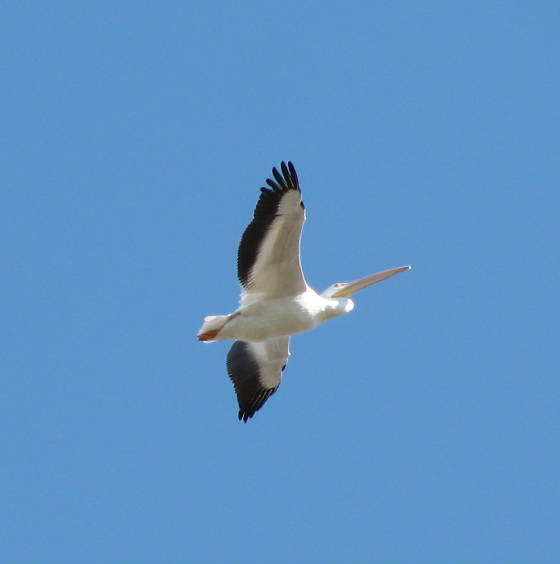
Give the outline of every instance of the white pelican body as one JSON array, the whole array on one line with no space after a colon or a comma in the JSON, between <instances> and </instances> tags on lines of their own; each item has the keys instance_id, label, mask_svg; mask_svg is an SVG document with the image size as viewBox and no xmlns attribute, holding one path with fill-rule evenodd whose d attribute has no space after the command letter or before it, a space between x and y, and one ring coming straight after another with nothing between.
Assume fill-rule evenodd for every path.
<instances>
[{"instance_id":1,"label":"white pelican body","mask_svg":"<svg viewBox=\"0 0 560 564\"><path fill-rule=\"evenodd\" d=\"M322 323L352 310L355 306L349 296L355 292L411 268L406 266L389 269L350 283L336 283L320 295L307 285L302 272L300 260L300 241L305 215L297 174L291 162L287 165L281 162L282 176L276 168L272 170L275 180L267 179L268 188L261 188L261 195L256 207L253 220L244 232L238 251L238 276L243 288L240 307L232 314L207 316L198 334L199 341L236 340L227 356L227 370L235 388L239 405L238 417L246 422L278 388L289 354L289 336L315 328Z\"/></svg>"},{"instance_id":2,"label":"white pelican body","mask_svg":"<svg viewBox=\"0 0 560 564\"><path fill-rule=\"evenodd\" d=\"M310 330L327 320L341 315L352 310L354 306L352 300L342 298L338 299L327 298L317 294L312 288L307 288L305 292L289 298L269 298L265 297L239 309L227 317L227 321L214 339L219 340L228 340L237 339L253 342L259 342L275 337L292 335Z\"/></svg>"}]
</instances>

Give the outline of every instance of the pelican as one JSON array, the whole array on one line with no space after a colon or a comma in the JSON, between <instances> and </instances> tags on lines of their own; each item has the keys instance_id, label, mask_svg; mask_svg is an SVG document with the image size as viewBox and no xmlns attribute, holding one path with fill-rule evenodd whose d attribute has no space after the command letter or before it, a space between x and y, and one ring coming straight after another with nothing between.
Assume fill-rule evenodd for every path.
<instances>
[{"instance_id":1,"label":"pelican","mask_svg":"<svg viewBox=\"0 0 560 564\"><path fill-rule=\"evenodd\" d=\"M301 268L300 251L301 232L306 217L296 170L291 162L280 164L281 173L274 167L272 171L273 179L267 179L268 188L263 187L255 209L253 219L244 232L238 249L237 272L242 288L239 308L231 314L206 316L197 336L199 341L207 343L219 340L235 340L227 356L226 366L228 374L233 383L239 405L238 418L246 423L278 389L289 355L290 336L310 330L327 321L349 312L355 307L350 295L373 284L410 269L409 265L388 269L352 282L338 282L319 294L307 284Z\"/></svg>"}]
</instances>

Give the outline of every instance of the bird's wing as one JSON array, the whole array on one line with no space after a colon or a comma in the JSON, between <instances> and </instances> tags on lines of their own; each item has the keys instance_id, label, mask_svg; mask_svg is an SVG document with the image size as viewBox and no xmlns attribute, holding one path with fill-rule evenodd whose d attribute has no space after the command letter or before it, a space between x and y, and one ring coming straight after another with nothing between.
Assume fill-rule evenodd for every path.
<instances>
[{"instance_id":1,"label":"bird's wing","mask_svg":"<svg viewBox=\"0 0 560 564\"><path fill-rule=\"evenodd\" d=\"M244 232L238 251L238 277L243 288L244 299L251 294L269 297L284 297L298 294L306 290L306 283L301 269L300 256L300 241L305 215L297 174L292 163L281 162L281 175L276 168L271 169L275 180L267 179L268 188L261 188L261 194L255 209L253 219Z\"/></svg>"},{"instance_id":2,"label":"bird's wing","mask_svg":"<svg viewBox=\"0 0 560 564\"><path fill-rule=\"evenodd\" d=\"M228 375L233 382L239 405L238 419L246 422L261 408L269 397L276 391L280 384L282 372L286 365L289 354L289 337L281 337L259 342L235 341L228 354L226 363Z\"/></svg>"}]
</instances>

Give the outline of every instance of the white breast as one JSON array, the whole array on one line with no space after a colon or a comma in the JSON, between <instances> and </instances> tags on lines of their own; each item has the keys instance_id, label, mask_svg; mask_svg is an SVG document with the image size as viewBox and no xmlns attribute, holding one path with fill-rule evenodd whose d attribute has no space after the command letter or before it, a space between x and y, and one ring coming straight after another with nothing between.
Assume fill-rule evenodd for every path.
<instances>
[{"instance_id":1,"label":"white breast","mask_svg":"<svg viewBox=\"0 0 560 564\"><path fill-rule=\"evenodd\" d=\"M292 297L259 300L244 304L233 316L220 333L220 339L234 339L257 342L276 337L293 335L312 329L324 321L342 314L348 310L341 307L340 300L324 298L309 287L305 292Z\"/></svg>"}]
</instances>

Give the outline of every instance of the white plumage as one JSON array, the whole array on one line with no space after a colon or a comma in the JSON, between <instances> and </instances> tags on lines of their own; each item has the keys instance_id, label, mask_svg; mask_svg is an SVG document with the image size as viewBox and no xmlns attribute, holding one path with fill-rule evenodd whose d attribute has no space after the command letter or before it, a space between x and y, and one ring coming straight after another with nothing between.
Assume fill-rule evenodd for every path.
<instances>
[{"instance_id":1,"label":"white plumage","mask_svg":"<svg viewBox=\"0 0 560 564\"><path fill-rule=\"evenodd\" d=\"M261 195L256 207L253 220L244 232L238 251L238 276L242 286L240 307L232 314L207 316L198 334L199 341L236 340L227 357L227 370L236 390L239 406L238 417L246 422L278 388L289 354L289 336L315 328L322 323L352 310L355 303L348 297L359 290L410 268L406 266L390 269L350 283L336 283L320 295L307 285L301 268L300 255L300 242L305 213L296 172L291 162L281 162L282 175L273 167L274 180L267 179L268 188L261 188Z\"/></svg>"}]
</instances>

